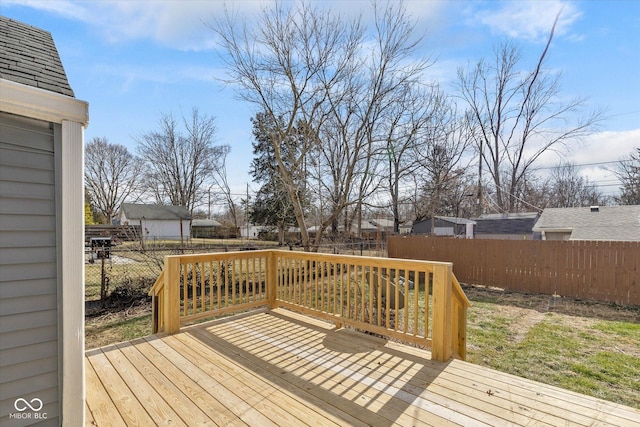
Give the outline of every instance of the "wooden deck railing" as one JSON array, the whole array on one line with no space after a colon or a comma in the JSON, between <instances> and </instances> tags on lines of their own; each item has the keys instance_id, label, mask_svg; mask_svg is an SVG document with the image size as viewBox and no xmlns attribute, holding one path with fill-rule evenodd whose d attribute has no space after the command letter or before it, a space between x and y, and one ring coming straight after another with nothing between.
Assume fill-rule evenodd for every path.
<instances>
[{"instance_id":1,"label":"wooden deck railing","mask_svg":"<svg viewBox=\"0 0 640 427\"><path fill-rule=\"evenodd\" d=\"M177 333L182 325L201 319L262 306L271 308L282 307L329 320L339 326L348 326L389 337L431 347L433 359L445 361L453 356L464 359L466 355L466 312L469 302L452 272L452 263L447 263L271 250L256 251L166 256L164 270L150 291L153 298L153 332Z\"/></svg>"}]
</instances>

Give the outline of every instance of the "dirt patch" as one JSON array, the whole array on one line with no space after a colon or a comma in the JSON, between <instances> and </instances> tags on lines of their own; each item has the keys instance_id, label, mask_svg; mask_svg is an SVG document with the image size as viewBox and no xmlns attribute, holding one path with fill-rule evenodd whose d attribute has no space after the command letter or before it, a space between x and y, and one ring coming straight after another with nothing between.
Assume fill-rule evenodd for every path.
<instances>
[{"instance_id":1,"label":"dirt patch","mask_svg":"<svg viewBox=\"0 0 640 427\"><path fill-rule=\"evenodd\" d=\"M540 322L546 317L544 313L535 310L525 309L520 309L521 312L518 315L514 316L515 320L511 328L513 334L511 339L515 342L521 342L525 337L529 330Z\"/></svg>"},{"instance_id":2,"label":"dirt patch","mask_svg":"<svg viewBox=\"0 0 640 427\"><path fill-rule=\"evenodd\" d=\"M551 312L565 315L603 320L640 323L640 306L624 306L603 302L575 299L564 297L515 292L498 288L474 285L463 285L463 289L468 298L472 301L489 302L502 305L506 311L512 307L537 311L542 314ZM538 317L531 313L530 315L534 320Z\"/></svg>"}]
</instances>

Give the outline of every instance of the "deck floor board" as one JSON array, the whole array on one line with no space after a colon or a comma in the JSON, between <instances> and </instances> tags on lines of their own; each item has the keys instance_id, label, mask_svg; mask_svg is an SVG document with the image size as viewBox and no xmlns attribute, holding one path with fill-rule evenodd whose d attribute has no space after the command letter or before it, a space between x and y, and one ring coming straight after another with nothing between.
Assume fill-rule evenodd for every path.
<instances>
[{"instance_id":1,"label":"deck floor board","mask_svg":"<svg viewBox=\"0 0 640 427\"><path fill-rule=\"evenodd\" d=\"M640 411L457 360L444 363L431 360L428 351L348 330L335 330L333 325L282 309L260 310L183 328L179 334L168 336L160 334L87 352L87 425L139 425L338 426L503 425L580 426L602 425L631 426L640 424Z\"/></svg>"}]
</instances>

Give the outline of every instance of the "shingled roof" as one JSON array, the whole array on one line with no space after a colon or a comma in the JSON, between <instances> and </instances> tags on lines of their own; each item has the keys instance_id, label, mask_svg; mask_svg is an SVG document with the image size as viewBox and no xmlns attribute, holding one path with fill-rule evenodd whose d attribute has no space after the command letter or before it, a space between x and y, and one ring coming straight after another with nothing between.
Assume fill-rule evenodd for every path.
<instances>
[{"instance_id":1,"label":"shingled roof","mask_svg":"<svg viewBox=\"0 0 640 427\"><path fill-rule=\"evenodd\" d=\"M122 203L121 208L127 219L132 220L144 219L149 220L174 220L185 219L190 220L191 216L188 211L188 210L181 206L161 205L133 204L134 203Z\"/></svg>"},{"instance_id":2,"label":"shingled roof","mask_svg":"<svg viewBox=\"0 0 640 427\"><path fill-rule=\"evenodd\" d=\"M482 215L476 219L477 224L475 230L475 234L530 234L540 215L536 212L527 212L523 213L488 214Z\"/></svg>"},{"instance_id":3,"label":"shingled roof","mask_svg":"<svg viewBox=\"0 0 640 427\"><path fill-rule=\"evenodd\" d=\"M0 16L0 78L22 84L73 97L74 93L70 86L53 39L49 32L5 17Z\"/></svg>"},{"instance_id":4,"label":"shingled roof","mask_svg":"<svg viewBox=\"0 0 640 427\"><path fill-rule=\"evenodd\" d=\"M640 241L640 205L626 205L622 206L602 206L567 208L545 208L533 231L541 231L551 232L559 230L571 231L570 240L599 240L622 241Z\"/></svg>"}]
</instances>

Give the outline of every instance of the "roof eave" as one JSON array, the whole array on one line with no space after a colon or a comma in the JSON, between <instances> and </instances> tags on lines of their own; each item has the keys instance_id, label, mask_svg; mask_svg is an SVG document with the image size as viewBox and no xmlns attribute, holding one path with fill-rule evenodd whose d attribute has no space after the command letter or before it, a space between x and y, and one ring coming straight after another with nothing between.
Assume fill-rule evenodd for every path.
<instances>
[{"instance_id":1,"label":"roof eave","mask_svg":"<svg viewBox=\"0 0 640 427\"><path fill-rule=\"evenodd\" d=\"M537 232L572 232L573 228L572 227L566 228L568 227L533 227L532 231Z\"/></svg>"},{"instance_id":2,"label":"roof eave","mask_svg":"<svg viewBox=\"0 0 640 427\"><path fill-rule=\"evenodd\" d=\"M89 121L89 106L87 102L68 96L42 89L29 86L4 79L0 79L0 87L1 111L17 115L55 123L60 123L67 121L79 123L86 128Z\"/></svg>"}]
</instances>

